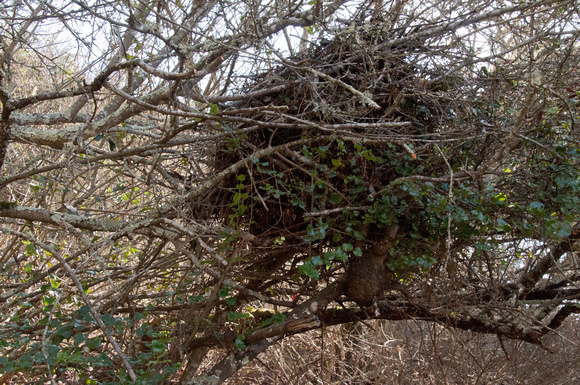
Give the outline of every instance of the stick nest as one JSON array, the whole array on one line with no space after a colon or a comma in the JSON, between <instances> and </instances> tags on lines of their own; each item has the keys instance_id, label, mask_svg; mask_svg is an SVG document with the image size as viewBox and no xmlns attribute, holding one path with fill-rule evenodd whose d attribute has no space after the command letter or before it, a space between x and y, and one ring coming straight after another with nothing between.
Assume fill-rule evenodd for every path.
<instances>
[{"instance_id":1,"label":"stick nest","mask_svg":"<svg viewBox=\"0 0 580 385\"><path fill-rule=\"evenodd\" d=\"M242 107L252 112L249 117L259 124L236 123L231 131L245 130L243 134L237 133L219 143L215 164L215 173L220 172L245 159L250 159L241 170L205 197L204 206L213 208L213 216L248 233L257 247L272 246L272 239L285 239L285 245L295 247L304 246L304 237L316 221L324 216L315 213L328 212L331 218L345 217L341 209L354 211L359 207L368 208L388 189L393 196L392 182L417 172L421 162L437 152L431 142L450 140L446 154L450 159L462 146L461 138L469 134L469 130L457 127L475 117L469 106L470 92L477 87L465 87L465 79L443 76L449 64L427 49L424 41L414 40L399 44L389 43L401 37L402 31L391 31L380 22L355 29L348 28L335 34L334 40L320 42L269 71L257 75L249 81L244 92L252 93L281 86L283 90L229 105L220 106L222 115ZM379 225L359 229L366 239L357 243L363 250L371 248L384 237ZM428 173L435 175L448 172L448 166L438 153L430 162ZM262 156L255 155L269 148L274 150ZM473 140L471 146L484 144ZM341 225L349 226L345 218ZM481 132L481 126L473 128Z\"/></svg>"}]
</instances>

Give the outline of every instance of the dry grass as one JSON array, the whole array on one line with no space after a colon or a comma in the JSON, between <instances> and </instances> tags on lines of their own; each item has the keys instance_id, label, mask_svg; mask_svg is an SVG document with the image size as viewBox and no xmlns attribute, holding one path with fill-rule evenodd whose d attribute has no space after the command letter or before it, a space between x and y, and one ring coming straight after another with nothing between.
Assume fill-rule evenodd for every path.
<instances>
[{"instance_id":1,"label":"dry grass","mask_svg":"<svg viewBox=\"0 0 580 385\"><path fill-rule=\"evenodd\" d=\"M486 335L447 329L435 324L415 321L397 322L373 321L366 326L360 323L324 329L324 339L319 331L285 339L229 380L228 384L294 385L299 384L438 384L466 385L470 384L493 385L522 384L528 385L543 384L576 384L580 379L580 337L577 320L571 320L556 333L544 338L544 348L519 341L505 340L501 341L494 335Z\"/></svg>"}]
</instances>

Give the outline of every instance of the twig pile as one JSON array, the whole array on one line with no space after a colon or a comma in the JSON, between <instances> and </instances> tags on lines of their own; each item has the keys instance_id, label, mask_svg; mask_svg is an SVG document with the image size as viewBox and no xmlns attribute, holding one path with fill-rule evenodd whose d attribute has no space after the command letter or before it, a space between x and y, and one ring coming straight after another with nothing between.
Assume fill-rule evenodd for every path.
<instances>
[{"instance_id":1,"label":"twig pile","mask_svg":"<svg viewBox=\"0 0 580 385\"><path fill-rule=\"evenodd\" d=\"M471 101L461 102L457 94L469 91L458 89L466 80L441 76L443 61L436 67L437 53L429 53L421 41L408 41L399 45L389 44L405 32L388 30L385 23L377 22L357 29L346 29L336 34L333 42L323 41L289 60L282 59L282 64L268 72L257 75L245 91L249 96L270 89L277 91L231 105L223 105L221 114L227 115L229 109L246 108L258 125L238 124L232 130L246 130L244 136L235 135L219 144L215 168L216 174L245 159L251 159L251 165L246 166L243 177L237 175L209 194L203 205L222 209L213 213L218 218L230 218L241 194L250 199L252 207L241 215L241 221L254 237L270 240L281 236L298 241L307 229L307 218L344 209L351 186L343 182L355 173L360 189L368 196L354 206L370 205L374 193L386 187L401 175L400 167L417 167L413 162L419 157L424 159L437 150L431 144L448 141L448 155L452 156L454 145L459 145L468 132L457 126L457 115L463 113ZM313 192L307 187L317 183L326 185L327 195L313 205L309 200ZM448 167L437 153L430 167L433 174L446 171ZM334 193L344 198L341 205L323 202L331 198ZM302 192L289 193L290 185ZM276 183L286 184L284 192ZM257 158L255 153L268 153ZM342 153L340 159L331 155ZM474 128L481 133L483 126Z\"/></svg>"}]
</instances>

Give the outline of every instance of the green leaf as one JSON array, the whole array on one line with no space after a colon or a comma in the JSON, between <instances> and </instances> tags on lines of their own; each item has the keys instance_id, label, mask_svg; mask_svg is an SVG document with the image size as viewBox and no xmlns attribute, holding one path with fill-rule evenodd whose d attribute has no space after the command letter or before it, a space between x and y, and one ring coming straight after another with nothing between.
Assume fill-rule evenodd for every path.
<instances>
[{"instance_id":1,"label":"green leaf","mask_svg":"<svg viewBox=\"0 0 580 385\"><path fill-rule=\"evenodd\" d=\"M313 264L319 266L323 264L324 262L321 257L322 256L318 255L312 257L311 260Z\"/></svg>"},{"instance_id":2,"label":"green leaf","mask_svg":"<svg viewBox=\"0 0 580 385\"><path fill-rule=\"evenodd\" d=\"M105 314L101 316L101 318L103 322L106 326L117 328L122 328L123 324L123 322L118 318L113 317L109 314Z\"/></svg>"},{"instance_id":3,"label":"green leaf","mask_svg":"<svg viewBox=\"0 0 580 385\"><path fill-rule=\"evenodd\" d=\"M82 334L76 334L73 339L75 345L79 345L83 342L85 341L85 336Z\"/></svg>"},{"instance_id":4,"label":"green leaf","mask_svg":"<svg viewBox=\"0 0 580 385\"><path fill-rule=\"evenodd\" d=\"M86 347L91 350L95 349L101 346L101 337L99 336L100 337L95 337L90 339L86 341Z\"/></svg>"},{"instance_id":5,"label":"green leaf","mask_svg":"<svg viewBox=\"0 0 580 385\"><path fill-rule=\"evenodd\" d=\"M116 145L112 139L111 138L107 138L107 139L109 146L110 151L115 151L116 147Z\"/></svg>"},{"instance_id":6,"label":"green leaf","mask_svg":"<svg viewBox=\"0 0 580 385\"><path fill-rule=\"evenodd\" d=\"M537 214L541 213L543 210L544 206L541 202L533 201L535 202L531 202L528 206L528 211L532 213Z\"/></svg>"},{"instance_id":7,"label":"green leaf","mask_svg":"<svg viewBox=\"0 0 580 385\"><path fill-rule=\"evenodd\" d=\"M58 329L55 333L55 336L59 336L63 338L63 339L67 339L71 337L73 335L74 329L70 324L67 324Z\"/></svg>"},{"instance_id":8,"label":"green leaf","mask_svg":"<svg viewBox=\"0 0 580 385\"><path fill-rule=\"evenodd\" d=\"M319 273L316 267L311 260L307 260L307 261L302 264L302 265L298 266L299 270L305 275L313 279L318 280L319 278Z\"/></svg>"},{"instance_id":9,"label":"green leaf","mask_svg":"<svg viewBox=\"0 0 580 385\"><path fill-rule=\"evenodd\" d=\"M342 248L338 248L335 252L335 258L339 260L339 261L346 262L348 259L348 255L344 252Z\"/></svg>"},{"instance_id":10,"label":"green leaf","mask_svg":"<svg viewBox=\"0 0 580 385\"><path fill-rule=\"evenodd\" d=\"M284 314L280 313L276 313L270 318L272 319L274 323L281 323L285 321L286 320L286 316Z\"/></svg>"},{"instance_id":11,"label":"green leaf","mask_svg":"<svg viewBox=\"0 0 580 385\"><path fill-rule=\"evenodd\" d=\"M508 224L504 219L500 218L497 219L497 224L496 229L506 231L506 232L511 231L512 226Z\"/></svg>"},{"instance_id":12,"label":"green leaf","mask_svg":"<svg viewBox=\"0 0 580 385\"><path fill-rule=\"evenodd\" d=\"M246 319L251 317L251 315L247 313L237 312L229 311L228 310L227 315L228 320L233 321L242 319Z\"/></svg>"},{"instance_id":13,"label":"green leaf","mask_svg":"<svg viewBox=\"0 0 580 385\"><path fill-rule=\"evenodd\" d=\"M507 202L507 197L506 195L502 193L498 193L494 198L496 202L496 203L501 205Z\"/></svg>"},{"instance_id":14,"label":"green leaf","mask_svg":"<svg viewBox=\"0 0 580 385\"><path fill-rule=\"evenodd\" d=\"M344 165L342 161L339 159L332 159L331 161L334 167L338 168Z\"/></svg>"},{"instance_id":15,"label":"green leaf","mask_svg":"<svg viewBox=\"0 0 580 385\"><path fill-rule=\"evenodd\" d=\"M109 367L113 366L113 362L112 361L105 353L101 353L96 360L93 361L93 365L97 367Z\"/></svg>"},{"instance_id":16,"label":"green leaf","mask_svg":"<svg viewBox=\"0 0 580 385\"><path fill-rule=\"evenodd\" d=\"M300 199L298 198L293 198L291 199L291 203L293 206L297 206L304 209L306 207L306 203Z\"/></svg>"},{"instance_id":17,"label":"green leaf","mask_svg":"<svg viewBox=\"0 0 580 385\"><path fill-rule=\"evenodd\" d=\"M238 335L234 343L234 347L235 345L236 349L241 350L245 348L246 346L246 344L244 342L245 336L243 335Z\"/></svg>"},{"instance_id":18,"label":"green leaf","mask_svg":"<svg viewBox=\"0 0 580 385\"><path fill-rule=\"evenodd\" d=\"M491 249L490 245L486 244L488 243L476 242L475 244L475 248L481 250L487 251Z\"/></svg>"},{"instance_id":19,"label":"green leaf","mask_svg":"<svg viewBox=\"0 0 580 385\"><path fill-rule=\"evenodd\" d=\"M150 345L150 347L153 352L158 354L161 353L165 352L167 348L167 345L161 341L159 340L154 340Z\"/></svg>"},{"instance_id":20,"label":"green leaf","mask_svg":"<svg viewBox=\"0 0 580 385\"><path fill-rule=\"evenodd\" d=\"M215 115L220 113L219 106L217 104L211 103L210 104L210 114Z\"/></svg>"},{"instance_id":21,"label":"green leaf","mask_svg":"<svg viewBox=\"0 0 580 385\"><path fill-rule=\"evenodd\" d=\"M566 223L562 223L560 229L559 228L557 232L556 230L556 236L559 237L567 237L571 235L571 228L570 224Z\"/></svg>"},{"instance_id":22,"label":"green leaf","mask_svg":"<svg viewBox=\"0 0 580 385\"><path fill-rule=\"evenodd\" d=\"M333 204L337 204L341 202L342 200L342 198L340 194L336 193L332 193L330 200L331 203Z\"/></svg>"},{"instance_id":23,"label":"green leaf","mask_svg":"<svg viewBox=\"0 0 580 385\"><path fill-rule=\"evenodd\" d=\"M84 305L77 311L79 316L80 317L77 317L87 322L92 323L94 320L87 306L85 305Z\"/></svg>"},{"instance_id":24,"label":"green leaf","mask_svg":"<svg viewBox=\"0 0 580 385\"><path fill-rule=\"evenodd\" d=\"M33 357L31 353L27 353L20 357L18 361L19 364L22 369L31 369L34 361Z\"/></svg>"},{"instance_id":25,"label":"green leaf","mask_svg":"<svg viewBox=\"0 0 580 385\"><path fill-rule=\"evenodd\" d=\"M56 362L58 354L61 350L60 347L52 344L47 344L46 347L45 346L48 358L48 364L53 366Z\"/></svg>"},{"instance_id":26,"label":"green leaf","mask_svg":"<svg viewBox=\"0 0 580 385\"><path fill-rule=\"evenodd\" d=\"M566 237L570 235L572 230L570 224L566 222L561 222L555 218L546 221L546 231L547 235L551 237L558 238Z\"/></svg>"},{"instance_id":27,"label":"green leaf","mask_svg":"<svg viewBox=\"0 0 580 385\"><path fill-rule=\"evenodd\" d=\"M220 298L224 298L230 295L230 289L227 287L222 287L218 293L218 295Z\"/></svg>"},{"instance_id":28,"label":"green leaf","mask_svg":"<svg viewBox=\"0 0 580 385\"><path fill-rule=\"evenodd\" d=\"M28 255L30 256L35 254L36 252L36 248L34 244L28 241L26 241L27 245L25 249L27 254ZM30 272L29 270L28 272Z\"/></svg>"}]
</instances>

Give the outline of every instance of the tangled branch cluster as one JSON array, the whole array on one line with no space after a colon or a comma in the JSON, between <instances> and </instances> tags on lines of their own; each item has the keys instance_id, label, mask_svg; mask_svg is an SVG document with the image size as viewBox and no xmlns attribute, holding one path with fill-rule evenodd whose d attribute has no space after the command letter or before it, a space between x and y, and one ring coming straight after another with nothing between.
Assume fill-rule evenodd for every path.
<instances>
[{"instance_id":1,"label":"tangled branch cluster","mask_svg":"<svg viewBox=\"0 0 580 385\"><path fill-rule=\"evenodd\" d=\"M433 9L403 1L378 2L318 2L311 6L301 2L239 2L246 8L239 12L226 0L152 6L142 3L123 14L112 11L108 2L93 10L82 3L68 14L40 3L33 10L14 8L14 12L28 12L29 23L53 20L93 19L124 36L107 50L108 61L99 69L91 64L86 71L96 74L91 82L68 73L78 60L37 49L25 28L13 34L0 57L1 81L0 160L3 166L0 212L5 243L0 260L0 313L6 321L0 328L0 369L13 373L27 371L38 378L86 376L101 381L139 380L190 383L222 382L271 345L289 335L333 325L370 319L415 319L542 344L542 336L559 327L566 318L578 312L577 264L579 207L578 63L577 40L579 34L573 1L467 5L437 2ZM30 79L48 77L59 69L55 83L38 92ZM286 29L305 28L300 49L294 48ZM271 40L284 32L289 42L287 53ZM306 42L313 25L321 38ZM217 37L209 38L205 28L215 28ZM210 366L200 375L194 375L202 365Z\"/></svg>"}]
</instances>

